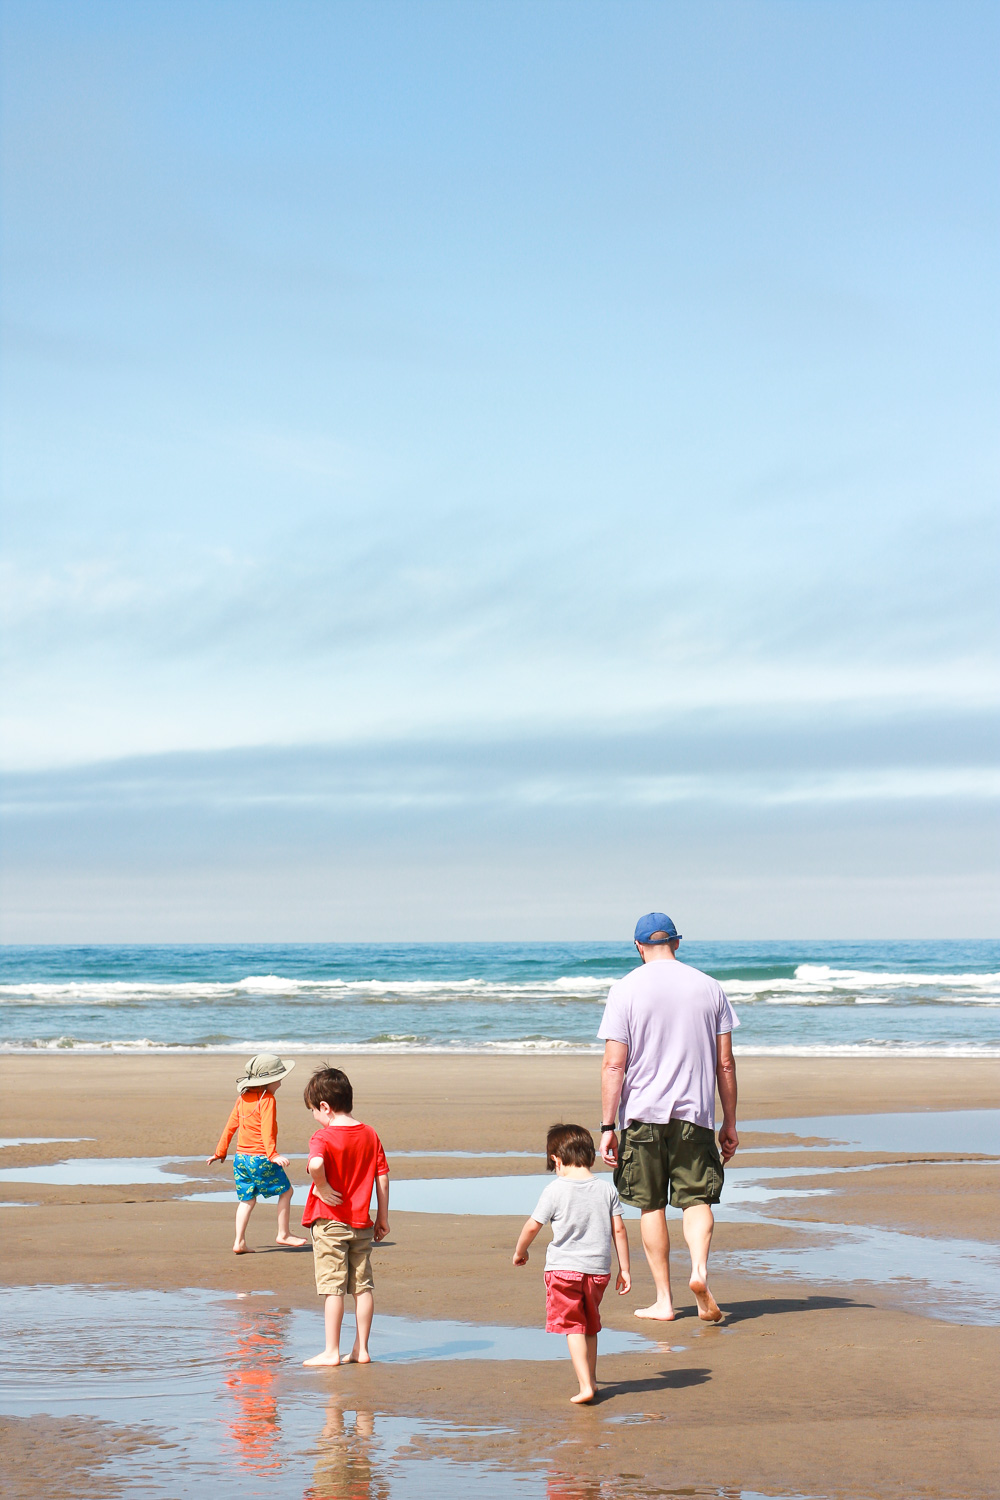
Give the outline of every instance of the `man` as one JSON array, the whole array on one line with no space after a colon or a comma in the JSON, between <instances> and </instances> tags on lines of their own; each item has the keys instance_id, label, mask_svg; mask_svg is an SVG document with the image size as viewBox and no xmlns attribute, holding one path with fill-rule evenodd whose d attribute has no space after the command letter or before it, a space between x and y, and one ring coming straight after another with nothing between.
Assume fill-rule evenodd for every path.
<instances>
[{"instance_id":1,"label":"man","mask_svg":"<svg viewBox=\"0 0 1000 1500\"><path fill-rule=\"evenodd\" d=\"M656 911L641 917L633 938L643 964L612 985L598 1035L606 1041L602 1073L601 1157L614 1170L614 1181L621 1198L641 1210L640 1234L657 1293L654 1303L635 1312L638 1317L667 1321L674 1319L669 1268L669 1236L664 1209L667 1203L683 1210L683 1233L692 1258L691 1286L702 1321L719 1322L723 1316L709 1288L707 1264L714 1225L712 1205L719 1202L724 1178L723 1163L730 1160L740 1144L736 1128L737 1085L730 1033L739 1023L720 984L675 958L681 937L668 915ZM714 1130L716 1084L722 1105L723 1121L717 1149ZM622 1124L620 1147L616 1125Z\"/></svg>"}]
</instances>

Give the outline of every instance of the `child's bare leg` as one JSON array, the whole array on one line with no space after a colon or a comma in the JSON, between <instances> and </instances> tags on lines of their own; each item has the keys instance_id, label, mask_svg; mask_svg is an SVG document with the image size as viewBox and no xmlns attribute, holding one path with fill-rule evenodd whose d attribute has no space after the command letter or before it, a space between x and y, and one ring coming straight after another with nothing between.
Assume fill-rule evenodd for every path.
<instances>
[{"instance_id":1,"label":"child's bare leg","mask_svg":"<svg viewBox=\"0 0 1000 1500\"><path fill-rule=\"evenodd\" d=\"M278 1230L276 1238L276 1243L296 1247L304 1245L308 1242L303 1238L291 1235L289 1226L292 1189L290 1188L278 1198Z\"/></svg>"},{"instance_id":2,"label":"child's bare leg","mask_svg":"<svg viewBox=\"0 0 1000 1500\"><path fill-rule=\"evenodd\" d=\"M586 1335L586 1343L588 1362L592 1384L596 1391L597 1383L597 1359L598 1339L596 1335Z\"/></svg>"},{"instance_id":3,"label":"child's bare leg","mask_svg":"<svg viewBox=\"0 0 1000 1500\"><path fill-rule=\"evenodd\" d=\"M714 1215L709 1204L696 1204L685 1209L683 1216L683 1231L691 1255L692 1271L689 1286L695 1296L699 1319L708 1322L719 1322L724 1317L709 1288L707 1266L714 1226Z\"/></svg>"},{"instance_id":4,"label":"child's bare leg","mask_svg":"<svg viewBox=\"0 0 1000 1500\"><path fill-rule=\"evenodd\" d=\"M341 1327L343 1319L345 1298L342 1294L327 1294L325 1303L324 1317L326 1344L324 1350L318 1355L302 1362L307 1366L337 1366L341 1363L339 1349Z\"/></svg>"},{"instance_id":5,"label":"child's bare leg","mask_svg":"<svg viewBox=\"0 0 1000 1500\"><path fill-rule=\"evenodd\" d=\"M246 1231L250 1217L256 1204L256 1197L247 1201L238 1201L235 1224L235 1239L233 1249L235 1254L253 1253L246 1245Z\"/></svg>"},{"instance_id":6,"label":"child's bare leg","mask_svg":"<svg viewBox=\"0 0 1000 1500\"><path fill-rule=\"evenodd\" d=\"M586 1404L593 1400L596 1393L591 1371L589 1346L590 1338L582 1333L570 1333L566 1334L571 1361L580 1386L579 1393L570 1398L571 1402L578 1404ZM596 1336L593 1336L594 1354L596 1359Z\"/></svg>"},{"instance_id":7,"label":"child's bare leg","mask_svg":"<svg viewBox=\"0 0 1000 1500\"><path fill-rule=\"evenodd\" d=\"M368 1347L368 1342L374 1314L374 1298L372 1292L361 1292L355 1296L355 1306L357 1330L356 1338L348 1360L355 1363L371 1363Z\"/></svg>"}]
</instances>

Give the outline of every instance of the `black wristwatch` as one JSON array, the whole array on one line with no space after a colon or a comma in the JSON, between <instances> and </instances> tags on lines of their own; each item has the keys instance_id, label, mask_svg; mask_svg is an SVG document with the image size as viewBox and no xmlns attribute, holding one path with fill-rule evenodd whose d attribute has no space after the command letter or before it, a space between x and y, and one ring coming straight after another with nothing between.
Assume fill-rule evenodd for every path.
<instances>
[{"instance_id":1,"label":"black wristwatch","mask_svg":"<svg viewBox=\"0 0 1000 1500\"><path fill-rule=\"evenodd\" d=\"M617 1127L615 1123L608 1124L602 1123L600 1127L601 1133L612 1132L617 1132Z\"/></svg>"}]
</instances>

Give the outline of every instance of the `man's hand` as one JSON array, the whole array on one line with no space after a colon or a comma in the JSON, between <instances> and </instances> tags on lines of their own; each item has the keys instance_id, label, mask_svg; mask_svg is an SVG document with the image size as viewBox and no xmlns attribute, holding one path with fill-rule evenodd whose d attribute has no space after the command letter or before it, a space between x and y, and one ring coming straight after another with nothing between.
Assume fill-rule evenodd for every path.
<instances>
[{"instance_id":1,"label":"man's hand","mask_svg":"<svg viewBox=\"0 0 1000 1500\"><path fill-rule=\"evenodd\" d=\"M720 1130L718 1138L720 1150L724 1164L728 1163L736 1153L739 1145L739 1137L734 1123L732 1124L724 1124Z\"/></svg>"},{"instance_id":2,"label":"man's hand","mask_svg":"<svg viewBox=\"0 0 1000 1500\"><path fill-rule=\"evenodd\" d=\"M613 1168L617 1166L618 1160L618 1143L616 1131L605 1131L600 1137L599 1154L604 1162Z\"/></svg>"},{"instance_id":3,"label":"man's hand","mask_svg":"<svg viewBox=\"0 0 1000 1500\"><path fill-rule=\"evenodd\" d=\"M529 1258L528 1250L518 1253L516 1250L513 1257L513 1266L523 1266L528 1264Z\"/></svg>"},{"instance_id":4,"label":"man's hand","mask_svg":"<svg viewBox=\"0 0 1000 1500\"><path fill-rule=\"evenodd\" d=\"M374 1241L377 1243L381 1242L389 1233L389 1223L387 1217L381 1214L377 1214L375 1221L373 1235Z\"/></svg>"},{"instance_id":5,"label":"man's hand","mask_svg":"<svg viewBox=\"0 0 1000 1500\"><path fill-rule=\"evenodd\" d=\"M619 1270L616 1280L616 1290L619 1295L624 1295L629 1293L631 1289L631 1279L630 1272Z\"/></svg>"}]
</instances>

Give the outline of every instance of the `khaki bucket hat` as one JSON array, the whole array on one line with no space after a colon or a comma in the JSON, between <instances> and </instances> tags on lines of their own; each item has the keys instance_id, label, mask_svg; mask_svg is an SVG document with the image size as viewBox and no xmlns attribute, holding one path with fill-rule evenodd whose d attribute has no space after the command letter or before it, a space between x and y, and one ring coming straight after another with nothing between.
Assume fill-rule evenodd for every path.
<instances>
[{"instance_id":1,"label":"khaki bucket hat","mask_svg":"<svg viewBox=\"0 0 1000 1500\"><path fill-rule=\"evenodd\" d=\"M260 1054L251 1058L246 1065L244 1076L237 1080L237 1088L240 1093L252 1088L264 1088L286 1076L295 1066L294 1060L286 1062L274 1054Z\"/></svg>"}]
</instances>

